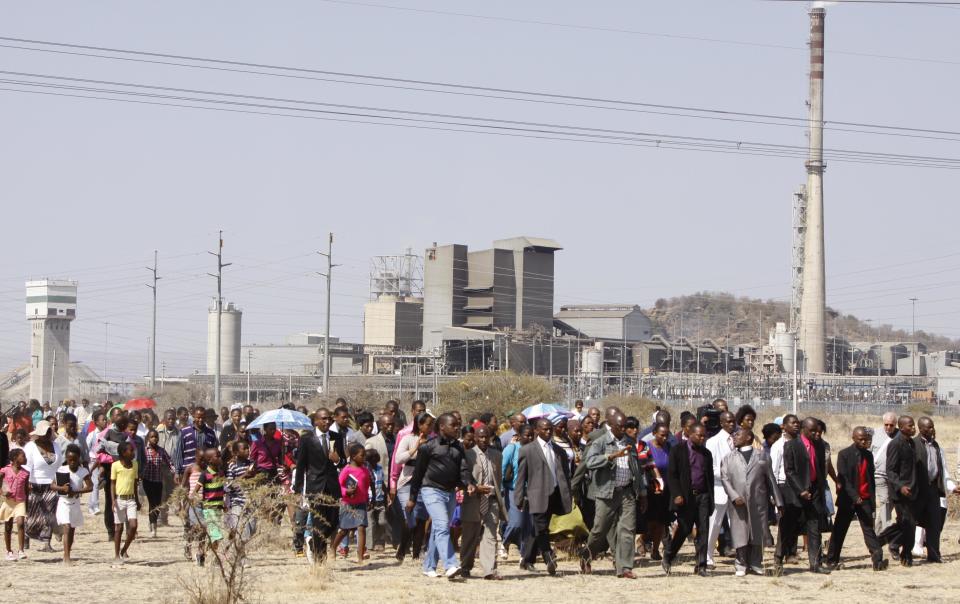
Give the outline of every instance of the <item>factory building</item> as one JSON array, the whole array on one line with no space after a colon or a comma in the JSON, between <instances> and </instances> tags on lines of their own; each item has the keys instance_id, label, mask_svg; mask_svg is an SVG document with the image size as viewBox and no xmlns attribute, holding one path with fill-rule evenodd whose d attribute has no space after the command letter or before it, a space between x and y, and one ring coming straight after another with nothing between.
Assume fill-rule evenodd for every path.
<instances>
[{"instance_id":1,"label":"factory building","mask_svg":"<svg viewBox=\"0 0 960 604\"><path fill-rule=\"evenodd\" d=\"M72 321L76 318L77 302L77 282L72 281L43 279L26 282L26 317L31 326L31 352L29 397L44 402L55 402L70 397L70 330Z\"/></svg>"},{"instance_id":2,"label":"factory building","mask_svg":"<svg viewBox=\"0 0 960 604\"><path fill-rule=\"evenodd\" d=\"M237 374L241 372L240 366L241 354L241 333L242 311L231 302L222 309L220 316L221 321L220 336L220 374ZM212 374L216 373L217 357L217 311L216 302L208 311L208 332L206 374Z\"/></svg>"},{"instance_id":3,"label":"factory building","mask_svg":"<svg viewBox=\"0 0 960 604\"><path fill-rule=\"evenodd\" d=\"M443 333L446 328L464 328L485 332L528 331L549 333L553 325L554 279L554 253L562 248L552 240L528 237L518 237L495 241L492 249L472 252L464 245L433 246L426 250L424 262L424 297L422 337L424 350L438 349L447 339Z\"/></svg>"},{"instance_id":4,"label":"factory building","mask_svg":"<svg viewBox=\"0 0 960 604\"><path fill-rule=\"evenodd\" d=\"M621 340L636 342L648 340L653 336L652 322L638 305L619 304L595 304L591 305L565 305L553 316L586 337L610 341Z\"/></svg>"},{"instance_id":5,"label":"factory building","mask_svg":"<svg viewBox=\"0 0 960 604\"><path fill-rule=\"evenodd\" d=\"M324 339L323 334L299 333L287 337L284 344L253 344L241 346L240 353L243 358L243 372L249 371L254 375L320 375L322 371ZM361 345L340 342L338 338L330 337L331 370L331 375L355 375L363 372L363 349Z\"/></svg>"},{"instance_id":6,"label":"factory building","mask_svg":"<svg viewBox=\"0 0 960 604\"><path fill-rule=\"evenodd\" d=\"M382 295L376 300L364 304L364 330L363 345L368 346L377 346L392 347L410 350L420 350L422 343L422 330L424 307L423 300L415 298L401 298L391 295Z\"/></svg>"}]
</instances>

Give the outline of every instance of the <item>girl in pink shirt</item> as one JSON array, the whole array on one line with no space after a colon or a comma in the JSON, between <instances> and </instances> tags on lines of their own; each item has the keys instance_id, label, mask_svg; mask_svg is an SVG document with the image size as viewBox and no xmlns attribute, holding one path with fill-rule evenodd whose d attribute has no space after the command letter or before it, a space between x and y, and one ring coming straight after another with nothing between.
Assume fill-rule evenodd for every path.
<instances>
[{"instance_id":1,"label":"girl in pink shirt","mask_svg":"<svg viewBox=\"0 0 960 604\"><path fill-rule=\"evenodd\" d=\"M365 463L365 453L363 445L355 442L348 446L347 454L351 463L342 469L339 478L341 493L339 524L339 529L333 543L334 550L347 535L355 531L357 540L358 563L362 564L366 556L365 545L367 518L367 506L369 499L369 490L372 482L370 473Z\"/></svg>"}]
</instances>

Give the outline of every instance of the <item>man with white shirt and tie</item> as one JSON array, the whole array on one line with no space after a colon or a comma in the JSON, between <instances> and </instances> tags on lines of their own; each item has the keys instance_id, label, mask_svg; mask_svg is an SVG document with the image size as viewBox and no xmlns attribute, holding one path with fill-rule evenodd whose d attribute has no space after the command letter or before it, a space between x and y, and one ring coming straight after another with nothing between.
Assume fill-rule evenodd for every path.
<instances>
[{"instance_id":1,"label":"man with white shirt and tie","mask_svg":"<svg viewBox=\"0 0 960 604\"><path fill-rule=\"evenodd\" d=\"M338 527L339 509L333 503L340 499L340 491L338 466L342 460L337 444L341 437L330 432L330 427L333 417L328 409L320 409L314 416L314 431L304 435L301 439L296 466L293 492L304 497L304 505L297 512L294 545L298 555L303 552L305 523L307 514L312 512L313 518L314 535L318 537L320 542L313 544L313 550L321 561L325 557L327 549L326 542ZM322 498L324 505L320 505Z\"/></svg>"},{"instance_id":2,"label":"man with white shirt and tie","mask_svg":"<svg viewBox=\"0 0 960 604\"><path fill-rule=\"evenodd\" d=\"M783 417L782 426L782 437L772 445L770 453L772 470L782 496L787 488L784 461L784 448L786 443L797 437L800 429L800 420L795 414L788 414ZM792 562L796 561L797 553L797 542L795 530L786 530L789 525L795 524L800 513L800 509L785 502L784 511L778 520L778 541L785 540L783 552L787 561Z\"/></svg>"},{"instance_id":3,"label":"man with white shirt and tie","mask_svg":"<svg viewBox=\"0 0 960 604\"><path fill-rule=\"evenodd\" d=\"M545 418L539 418L535 425L536 438L521 448L518 458L518 466L514 496L514 504L531 514L534 530L525 543L524 554L519 567L524 570L535 570L533 565L540 552L550 575L556 575L557 562L549 541L549 523L554 514L562 515L571 512L572 505L569 464L565 463L566 456L563 450L552 441L553 424Z\"/></svg>"},{"instance_id":4,"label":"man with white shirt and tie","mask_svg":"<svg viewBox=\"0 0 960 604\"><path fill-rule=\"evenodd\" d=\"M715 566L713 555L724 519L727 515L728 497L722 483L721 476L721 461L734 450L732 433L735 427L735 415L726 410L719 415L720 431L706 441L706 447L711 453L713 462L714 488L714 510L711 516L707 545L707 568L713 570Z\"/></svg>"}]
</instances>

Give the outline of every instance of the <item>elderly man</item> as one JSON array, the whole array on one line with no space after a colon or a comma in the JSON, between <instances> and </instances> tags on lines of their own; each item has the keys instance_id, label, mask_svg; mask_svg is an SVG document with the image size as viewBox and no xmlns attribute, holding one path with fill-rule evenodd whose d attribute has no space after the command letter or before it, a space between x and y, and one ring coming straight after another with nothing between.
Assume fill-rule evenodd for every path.
<instances>
[{"instance_id":1,"label":"elderly man","mask_svg":"<svg viewBox=\"0 0 960 604\"><path fill-rule=\"evenodd\" d=\"M566 515L572 510L572 503L569 466L564 451L552 441L553 424L545 418L539 418L535 426L536 437L520 449L513 502L518 508L529 512L532 518L533 528L524 545L524 554L520 564L520 569L532 571L538 552L542 555L549 574L556 575L557 561L549 541L549 525L553 515Z\"/></svg>"},{"instance_id":2,"label":"elderly man","mask_svg":"<svg viewBox=\"0 0 960 604\"><path fill-rule=\"evenodd\" d=\"M898 419L897 413L889 412L882 416L882 430L874 431L871 448L874 464L876 489L874 527L878 534L884 531L893 524L893 505L889 495L886 470L886 462L887 448L892 440L898 435L897 423Z\"/></svg>"},{"instance_id":3,"label":"elderly man","mask_svg":"<svg viewBox=\"0 0 960 604\"><path fill-rule=\"evenodd\" d=\"M621 414L616 414L607 421L608 431L591 444L586 454L584 463L592 472L588 493L596 502L595 520L587 542L580 552L581 571L586 574L592 573L591 560L607 548L607 534L615 530L615 538L610 545L614 551L615 571L619 578L634 579L634 537L636 526L637 510L645 513L647 481L637 458L635 441L624 433L625 417Z\"/></svg>"},{"instance_id":4,"label":"elderly man","mask_svg":"<svg viewBox=\"0 0 960 604\"><path fill-rule=\"evenodd\" d=\"M707 440L706 447L710 452L713 460L714 490L714 510L711 516L710 522L707 551L707 568L711 570L715 567L713 555L714 549L720 535L720 530L728 511L728 500L724 486L721 480L721 467L723 460L734 451L734 441L733 434L735 427L735 416L728 411L724 411L719 414L719 431Z\"/></svg>"},{"instance_id":5,"label":"elderly man","mask_svg":"<svg viewBox=\"0 0 960 604\"><path fill-rule=\"evenodd\" d=\"M479 561L483 579L494 580L502 579L496 568L497 527L500 520L506 520L506 509L500 493L502 456L500 452L491 446L491 439L495 438L487 424L476 427L474 434L476 445L465 451L466 463L472 474L476 485L476 490L473 496L465 496L461 508L462 538L460 545L462 575L469 578L479 553Z\"/></svg>"},{"instance_id":6,"label":"elderly man","mask_svg":"<svg viewBox=\"0 0 960 604\"><path fill-rule=\"evenodd\" d=\"M839 452L837 466L838 484L837 513L830 541L826 562L831 568L838 567L840 560L840 555L846 534L854 514L859 521L866 547L870 553L874 571L881 571L887 569L887 561L883 559L883 550L874 530L873 517L875 506L875 477L874 460L870 451L872 442L871 435L864 426L855 427L852 433L853 444Z\"/></svg>"},{"instance_id":7,"label":"elderly man","mask_svg":"<svg viewBox=\"0 0 960 604\"><path fill-rule=\"evenodd\" d=\"M744 576L749 572L762 575L763 544L767 529L768 504L772 498L778 509L782 509L783 501L774 477L769 456L763 449L754 449L752 445L754 438L752 431L742 428L734 437L734 451L725 457L721 464L720 479L727 500L731 502L729 512L732 542L736 552L735 570L736 576Z\"/></svg>"}]
</instances>

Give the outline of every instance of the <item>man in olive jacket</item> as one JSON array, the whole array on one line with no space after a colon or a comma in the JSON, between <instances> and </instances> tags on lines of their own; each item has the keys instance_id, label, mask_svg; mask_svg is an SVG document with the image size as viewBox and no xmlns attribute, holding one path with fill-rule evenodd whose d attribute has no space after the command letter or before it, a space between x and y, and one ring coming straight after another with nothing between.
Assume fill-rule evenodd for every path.
<instances>
[{"instance_id":1,"label":"man in olive jacket","mask_svg":"<svg viewBox=\"0 0 960 604\"><path fill-rule=\"evenodd\" d=\"M637 458L636 442L624 433L624 415L617 414L607 420L607 432L593 441L588 450L584 462L591 472L591 478L588 495L596 501L596 516L587 542L580 552L581 571L586 574L592 573L591 560L607 548L607 534L615 527L615 542L608 545L614 553L617 577L635 579L633 572L635 547L634 538L638 505L641 513L645 511L647 482Z\"/></svg>"}]
</instances>

